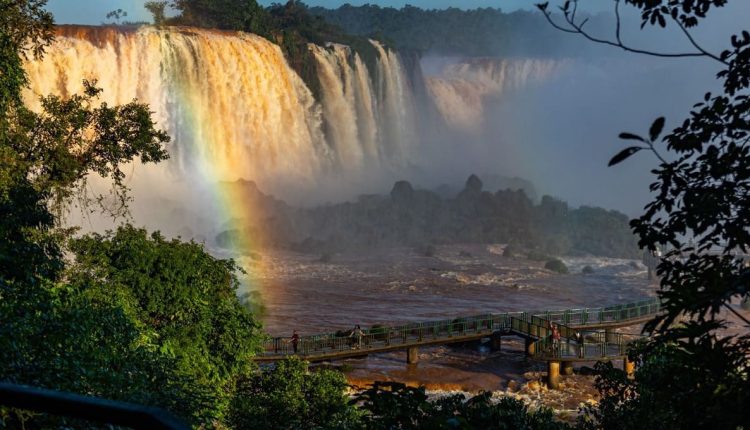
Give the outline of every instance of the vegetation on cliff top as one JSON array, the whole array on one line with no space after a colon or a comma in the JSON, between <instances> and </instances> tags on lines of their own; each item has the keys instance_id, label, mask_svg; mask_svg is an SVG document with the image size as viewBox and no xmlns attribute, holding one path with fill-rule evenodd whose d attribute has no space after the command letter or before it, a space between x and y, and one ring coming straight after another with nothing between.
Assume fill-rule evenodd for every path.
<instances>
[{"instance_id":1,"label":"vegetation on cliff top","mask_svg":"<svg viewBox=\"0 0 750 430\"><path fill-rule=\"evenodd\" d=\"M258 202L265 208L265 213L255 213L255 220L245 220L246 230L243 234L265 241L264 245L290 248L311 253L339 252L350 249L397 246L419 247L425 244L472 243L507 243L529 250L541 261L549 260L549 255L592 255L638 259L640 255L634 236L628 226L628 217L620 212L590 207L571 208L564 202L545 195L538 204L534 204L522 190L484 191L481 179L472 174L461 192L443 197L436 192L414 189L408 181L396 181L389 196L374 195L364 196L356 201L309 208L296 208L283 204L259 191L254 183L238 182L225 185L233 188L235 193L245 193L248 200ZM219 234L217 241L222 246L233 247L240 232L226 231Z\"/></svg>"},{"instance_id":2,"label":"vegetation on cliff top","mask_svg":"<svg viewBox=\"0 0 750 430\"><path fill-rule=\"evenodd\" d=\"M292 68L298 73L318 98L320 90L315 60L307 46L311 43L324 46L328 43L340 43L348 46L359 55L373 74L378 53L365 37L348 33L319 16L310 13L309 8L302 2L291 0L284 4L274 3L265 9L254 0L175 0L173 1L149 1L146 5L153 15L154 23L158 25L182 25L249 32L257 34L280 46ZM168 17L167 8L178 13Z\"/></svg>"}]
</instances>

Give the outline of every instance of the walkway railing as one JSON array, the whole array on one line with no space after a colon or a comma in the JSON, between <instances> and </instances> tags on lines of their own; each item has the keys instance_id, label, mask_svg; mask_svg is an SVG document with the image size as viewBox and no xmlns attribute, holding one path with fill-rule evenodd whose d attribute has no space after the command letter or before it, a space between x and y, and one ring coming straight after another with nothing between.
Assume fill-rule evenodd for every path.
<instances>
[{"instance_id":1,"label":"walkway railing","mask_svg":"<svg viewBox=\"0 0 750 430\"><path fill-rule=\"evenodd\" d=\"M185 430L190 429L187 425L169 413L160 409L134 404L33 387L4 383L0 383L0 406L4 406L54 415L104 423L136 429L161 430Z\"/></svg>"},{"instance_id":2,"label":"walkway railing","mask_svg":"<svg viewBox=\"0 0 750 430\"><path fill-rule=\"evenodd\" d=\"M388 326L375 325L363 331L362 336L352 336L350 332L344 331L299 337L296 354L309 358L328 356L360 350L363 354L427 343L435 343L465 340L486 336L499 331L514 331L532 338L544 340L549 334L549 322L554 322L560 325L562 338L573 338L576 328L613 326L631 321L639 320L656 315L660 309L658 299L651 299L632 303L607 307L534 312L514 312L480 315L443 320ZM294 354L294 345L289 338L276 337L266 341L263 346L264 350L259 358L275 359ZM590 343L590 346L584 348L584 356L589 350L593 354L595 347L602 348L599 343ZM544 351L547 345L541 343L536 351ZM604 352L611 351L610 345L605 345ZM618 342L604 342L614 344L622 348Z\"/></svg>"}]
</instances>

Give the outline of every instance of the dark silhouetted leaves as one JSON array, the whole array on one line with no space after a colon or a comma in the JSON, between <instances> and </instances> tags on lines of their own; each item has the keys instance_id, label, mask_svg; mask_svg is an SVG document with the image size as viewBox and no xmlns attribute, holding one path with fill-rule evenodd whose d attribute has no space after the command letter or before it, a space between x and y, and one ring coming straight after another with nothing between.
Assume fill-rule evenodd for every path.
<instances>
[{"instance_id":1,"label":"dark silhouetted leaves","mask_svg":"<svg viewBox=\"0 0 750 430\"><path fill-rule=\"evenodd\" d=\"M623 161L644 148L636 146L632 146L624 149L617 154L609 161L608 166L613 166Z\"/></svg>"},{"instance_id":2,"label":"dark silhouetted leaves","mask_svg":"<svg viewBox=\"0 0 750 430\"><path fill-rule=\"evenodd\" d=\"M658 117L652 124L649 131L650 138L652 142L657 140L663 129L665 122L665 117Z\"/></svg>"}]
</instances>

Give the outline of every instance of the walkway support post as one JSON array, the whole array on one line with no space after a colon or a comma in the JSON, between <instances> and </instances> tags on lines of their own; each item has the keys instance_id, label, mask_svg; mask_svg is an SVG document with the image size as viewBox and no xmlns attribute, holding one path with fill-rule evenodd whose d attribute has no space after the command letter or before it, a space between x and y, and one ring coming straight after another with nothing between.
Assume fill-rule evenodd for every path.
<instances>
[{"instance_id":1,"label":"walkway support post","mask_svg":"<svg viewBox=\"0 0 750 430\"><path fill-rule=\"evenodd\" d=\"M492 351L499 351L501 350L502 338L500 334L498 333L493 333L491 337L491 341L490 342Z\"/></svg>"},{"instance_id":2,"label":"walkway support post","mask_svg":"<svg viewBox=\"0 0 750 430\"><path fill-rule=\"evenodd\" d=\"M535 352L535 342L533 339L527 338L525 340L525 347L526 355L529 356L533 356Z\"/></svg>"},{"instance_id":3,"label":"walkway support post","mask_svg":"<svg viewBox=\"0 0 750 430\"><path fill-rule=\"evenodd\" d=\"M417 364L419 359L418 354L418 348L416 347L409 347L407 350L407 364Z\"/></svg>"},{"instance_id":4,"label":"walkway support post","mask_svg":"<svg viewBox=\"0 0 750 430\"><path fill-rule=\"evenodd\" d=\"M548 361L548 367L547 382L548 388L553 389L559 389L560 371L560 361Z\"/></svg>"},{"instance_id":5,"label":"walkway support post","mask_svg":"<svg viewBox=\"0 0 750 430\"><path fill-rule=\"evenodd\" d=\"M574 375L573 362L567 361L562 363L562 371L563 375Z\"/></svg>"},{"instance_id":6,"label":"walkway support post","mask_svg":"<svg viewBox=\"0 0 750 430\"><path fill-rule=\"evenodd\" d=\"M629 379L634 377L635 369L635 363L626 356L623 360L623 369Z\"/></svg>"}]
</instances>

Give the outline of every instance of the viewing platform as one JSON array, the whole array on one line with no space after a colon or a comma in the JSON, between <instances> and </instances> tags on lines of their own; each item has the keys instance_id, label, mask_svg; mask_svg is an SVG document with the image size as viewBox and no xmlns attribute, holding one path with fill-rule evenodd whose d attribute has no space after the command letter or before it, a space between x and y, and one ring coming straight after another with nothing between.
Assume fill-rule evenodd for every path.
<instances>
[{"instance_id":1,"label":"viewing platform","mask_svg":"<svg viewBox=\"0 0 750 430\"><path fill-rule=\"evenodd\" d=\"M290 337L276 337L268 340L264 343L262 352L254 359L258 362L273 362L294 355L310 362L331 361L405 349L407 364L417 364L419 347L478 341L489 339L492 348L500 348L502 336L518 336L526 339L526 353L531 359L548 362L549 386L557 386L553 380L562 363L563 373L572 373L572 363L608 360L623 360L627 371L632 374L632 364L627 361L627 346L638 337L617 333L612 329L645 323L660 312L660 304L657 298L637 302L607 307L534 312L513 312L481 315L392 326L374 326L363 330L360 337L341 332L302 336L298 340L296 354ZM554 348L551 338L550 322L558 326L561 337L558 347ZM585 333L582 343L575 340L575 332Z\"/></svg>"}]
</instances>

